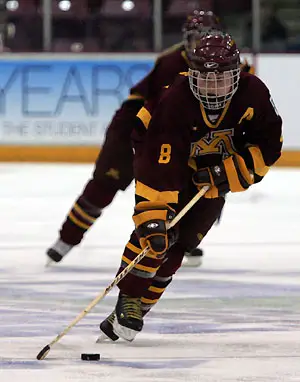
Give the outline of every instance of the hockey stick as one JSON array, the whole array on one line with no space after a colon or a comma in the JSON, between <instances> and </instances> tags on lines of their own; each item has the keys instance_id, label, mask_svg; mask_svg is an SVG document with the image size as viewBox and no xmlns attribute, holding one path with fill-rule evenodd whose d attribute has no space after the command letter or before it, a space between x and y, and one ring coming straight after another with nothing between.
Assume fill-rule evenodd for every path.
<instances>
[{"instance_id":1,"label":"hockey stick","mask_svg":"<svg viewBox=\"0 0 300 382\"><path fill-rule=\"evenodd\" d=\"M113 287L119 283L131 270L131 269L145 257L149 251L149 247L146 247L121 273L115 277L111 284L88 305L69 325L48 344L39 352L36 358L39 360L44 360L50 351L52 346L55 344L63 337L88 313L111 291ZM209 188L209 186L204 186L190 201L175 217L168 226L168 230L169 229L175 226L178 222L196 203L206 192Z\"/></svg>"}]
</instances>

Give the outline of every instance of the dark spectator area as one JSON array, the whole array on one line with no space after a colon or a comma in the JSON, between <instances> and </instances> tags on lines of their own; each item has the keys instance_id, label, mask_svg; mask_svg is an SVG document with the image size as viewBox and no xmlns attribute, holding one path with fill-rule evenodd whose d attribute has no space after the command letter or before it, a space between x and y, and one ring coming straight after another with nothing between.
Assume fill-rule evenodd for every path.
<instances>
[{"instance_id":1,"label":"dark spectator area","mask_svg":"<svg viewBox=\"0 0 300 382\"><path fill-rule=\"evenodd\" d=\"M55 52L150 52L154 50L154 25L158 19L154 11L154 0L50 0L52 22L51 27L51 45L49 50ZM201 0L197 1L183 0L162 0L162 48L165 48L181 40L181 27L186 15L191 9L198 8L206 10L213 10L220 18L225 28L234 35L239 46L246 52L252 50L252 0ZM44 47L43 40L44 36L43 17L43 0L0 0L0 43L1 51L22 52L42 52ZM260 37L261 41L260 46L262 52L300 52L300 0L261 0L260 7Z\"/></svg>"}]
</instances>

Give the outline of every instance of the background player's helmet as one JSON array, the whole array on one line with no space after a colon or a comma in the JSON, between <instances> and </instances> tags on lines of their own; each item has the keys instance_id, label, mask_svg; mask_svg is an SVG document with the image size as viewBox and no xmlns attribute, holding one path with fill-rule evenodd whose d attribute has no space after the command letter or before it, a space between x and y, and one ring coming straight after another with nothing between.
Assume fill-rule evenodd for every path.
<instances>
[{"instance_id":1,"label":"background player's helmet","mask_svg":"<svg viewBox=\"0 0 300 382\"><path fill-rule=\"evenodd\" d=\"M188 57L190 62L189 77L190 87L194 95L202 104L207 109L212 110L216 110L224 108L229 100L231 99L237 90L240 76L240 53L236 46L235 42L229 34L219 31L212 31L201 37L193 51L188 53Z\"/></svg>"},{"instance_id":2,"label":"background player's helmet","mask_svg":"<svg viewBox=\"0 0 300 382\"><path fill-rule=\"evenodd\" d=\"M184 46L186 51L189 52L194 49L196 41L204 34L212 30L222 30L222 27L218 18L212 11L196 10L190 13L187 17L185 22L182 27L183 37Z\"/></svg>"}]
</instances>

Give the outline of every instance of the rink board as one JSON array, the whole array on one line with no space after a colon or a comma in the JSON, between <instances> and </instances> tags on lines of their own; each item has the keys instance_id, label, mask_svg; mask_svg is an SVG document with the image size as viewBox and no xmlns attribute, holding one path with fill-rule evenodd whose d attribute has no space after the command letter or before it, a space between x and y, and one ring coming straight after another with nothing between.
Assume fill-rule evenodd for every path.
<instances>
[{"instance_id":1,"label":"rink board","mask_svg":"<svg viewBox=\"0 0 300 382\"><path fill-rule=\"evenodd\" d=\"M0 161L5 162L47 162L51 163L55 162L68 163L94 163L102 147L92 146L87 147L85 146L14 146L6 145L1 147L0 148ZM287 167L300 167L300 151L283 151L281 158L276 164L276 166Z\"/></svg>"}]
</instances>

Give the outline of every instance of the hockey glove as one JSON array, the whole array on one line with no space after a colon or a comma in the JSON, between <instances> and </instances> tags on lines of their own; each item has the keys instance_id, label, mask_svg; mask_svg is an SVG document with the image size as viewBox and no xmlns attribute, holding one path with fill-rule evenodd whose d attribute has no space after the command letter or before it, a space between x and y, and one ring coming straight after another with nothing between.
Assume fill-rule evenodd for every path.
<instances>
[{"instance_id":1,"label":"hockey glove","mask_svg":"<svg viewBox=\"0 0 300 382\"><path fill-rule=\"evenodd\" d=\"M193 178L194 184L200 189L204 186L209 185L210 189L206 192L205 197L208 198L216 198L224 195L228 192L239 192L244 191L249 188L249 186L253 184L254 180L253 175L249 169L246 166L244 159L238 154L234 154L225 159L221 164L210 167L203 168L194 173Z\"/></svg>"},{"instance_id":2,"label":"hockey glove","mask_svg":"<svg viewBox=\"0 0 300 382\"><path fill-rule=\"evenodd\" d=\"M253 65L250 65L246 59L241 63L240 68L242 72L244 72L252 74L255 74L255 70Z\"/></svg>"},{"instance_id":3,"label":"hockey glove","mask_svg":"<svg viewBox=\"0 0 300 382\"><path fill-rule=\"evenodd\" d=\"M156 258L163 257L168 248L174 243L176 239L174 234L174 230L169 230L167 233L167 223L175 217L175 211L167 204L163 202L147 202L141 202L136 205L133 217L136 229L136 233L140 242L140 244L143 249L147 246L149 246L152 253Z\"/></svg>"}]
</instances>

